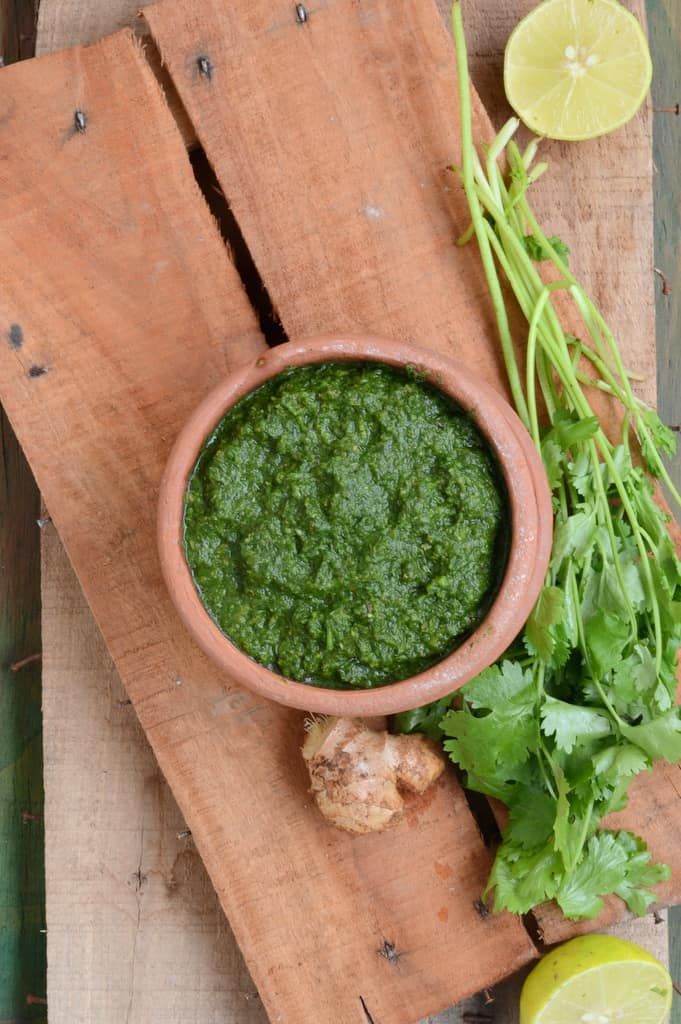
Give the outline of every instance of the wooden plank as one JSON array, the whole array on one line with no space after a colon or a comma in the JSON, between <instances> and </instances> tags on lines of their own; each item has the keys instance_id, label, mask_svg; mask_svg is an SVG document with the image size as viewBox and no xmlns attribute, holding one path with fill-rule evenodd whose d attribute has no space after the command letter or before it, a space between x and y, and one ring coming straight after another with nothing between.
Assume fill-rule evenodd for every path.
<instances>
[{"instance_id":1,"label":"wooden plank","mask_svg":"<svg viewBox=\"0 0 681 1024\"><path fill-rule=\"evenodd\" d=\"M262 275L291 336L336 326L376 328L461 354L502 387L494 346L475 344L470 332L487 328L478 311L487 306L486 290L473 262L450 243L468 219L461 191L443 169L457 157L456 90L452 50L429 2L416 14L413 4L402 0L393 16L381 2L366 3L359 18L351 1L324 4L300 27L289 4L253 4L248 18L214 0L186 10L169 4L145 8L145 16L243 230ZM652 224L649 114L644 110L612 150L604 139L580 146L580 160L565 159L567 144L549 144L560 203L545 199L553 229L572 239L576 223L593 223L592 231L583 233L579 263L622 334L631 366L646 378L649 397L654 395ZM498 121L503 108L488 81L511 24L532 0L520 4L470 7L472 48L486 96L494 96ZM454 281L462 278L468 292L467 331L462 335ZM613 237L615 226L620 257L604 275L603 239ZM206 50L214 69L210 80L198 75L195 59ZM368 51L363 67L351 64L359 41ZM480 140L489 134L488 122L479 111L476 130ZM411 58L420 42L428 49L424 65ZM430 314L424 324L415 295L422 296ZM344 244L332 251L328 238L342 236ZM414 253L424 271L415 282ZM286 91L276 88L279 79L292 83ZM352 84L347 84L346 67L353 66Z\"/></svg>"},{"instance_id":2,"label":"wooden plank","mask_svg":"<svg viewBox=\"0 0 681 1024\"><path fill-rule=\"evenodd\" d=\"M497 102L501 94L498 83L494 56L490 60L490 51L499 53L505 39L506 24L515 20L518 3L506 4L507 10L501 8L496 0L487 0L470 11L473 20L471 41L473 53L473 72L479 89L487 100L491 98ZM599 163L591 154L586 158L585 147L568 147L560 154L560 166L552 155L552 187L547 205L552 209L556 204L570 210L569 202L561 204L562 195L570 196L568 175L567 190L563 190L562 178L556 182L556 173L561 172L566 163L580 169L580 173L590 175L594 169L598 172ZM76 11L77 4L68 4L61 0L42 0L41 17L45 11L47 25L54 14L54 23L78 28L85 25L93 12L100 18L106 5L99 4L96 11ZM608 215L612 196L600 189L598 211L600 221L604 212L607 218L606 238L617 239L621 228L616 214ZM570 230L565 233L573 247L573 265L582 269L594 250L585 233L586 245L584 254L581 236L576 239L572 233L576 224L570 224ZM609 139L608 154L611 158L620 145L620 134ZM605 297L600 296L606 307L615 293L610 289L605 289ZM631 272L625 259L620 261L623 277ZM543 193L540 188L536 204L542 209ZM645 221L634 220L634 228L645 225ZM487 1012L500 1013L498 1003L496 1008L488 1008ZM61 42L69 44L78 40L69 37ZM640 237L635 251L642 251ZM454 1020L453 1016L447 1014L447 1021ZM506 1022L507 1018L502 1015L499 1019ZM491 111L494 117L495 110L492 106ZM575 218L577 224L581 219Z\"/></svg>"},{"instance_id":3,"label":"wooden plank","mask_svg":"<svg viewBox=\"0 0 681 1024\"><path fill-rule=\"evenodd\" d=\"M36 54L41 55L55 52L80 44L89 44L126 27L134 28L138 22L138 12L145 5L144 0L99 0L95 4L81 0L41 0L38 8Z\"/></svg>"},{"instance_id":4,"label":"wooden plank","mask_svg":"<svg viewBox=\"0 0 681 1024\"><path fill-rule=\"evenodd\" d=\"M11 665L40 652L39 547L36 522L39 506L37 491L28 466L4 414L0 408L0 1020L23 1019L46 1020L44 1004L28 1001L26 997L45 998L44 873L43 791L42 786L40 668L36 659L13 671Z\"/></svg>"},{"instance_id":5,"label":"wooden plank","mask_svg":"<svg viewBox=\"0 0 681 1024\"><path fill-rule=\"evenodd\" d=\"M48 998L51 1024L151 1024L157 1022L264 1024L266 1015L186 826L143 733L52 525L44 529L42 574L44 662L43 669L43 709L45 722L46 862L49 939Z\"/></svg>"},{"instance_id":6,"label":"wooden plank","mask_svg":"<svg viewBox=\"0 0 681 1024\"><path fill-rule=\"evenodd\" d=\"M681 330L681 254L677 243L681 226L681 186L678 173L679 136L681 124L678 116L667 111L681 101L681 7L673 0L648 0L649 25L654 64L653 99L660 112L656 114L654 140L655 190L655 264L664 274L668 283L668 294L660 279L657 284L657 332L659 407L665 421L675 426L681 425L681 352L678 341ZM681 978L681 906L669 910L670 971L677 984ZM671 462L671 472L677 487L681 485L681 452ZM681 1024L681 997L675 992L671 1024Z\"/></svg>"},{"instance_id":7,"label":"wooden plank","mask_svg":"<svg viewBox=\"0 0 681 1024\"><path fill-rule=\"evenodd\" d=\"M248 18L214 0L204 0L188 9L167 3L145 9L146 18L289 333L357 326L413 338L461 356L501 387L483 312L488 302L478 276L465 265L470 254L452 248L451 240L467 219L460 191L448 191L439 169L457 160L452 48L432 9L407 2L363 4L361 17L351 1L325 4L303 27L294 23L287 8L264 1L250 4ZM610 197L602 221L618 226L611 295L603 282L604 231L600 214L590 238L590 270L611 317L618 317L626 363L646 374L647 395L655 394L652 283L651 191L649 146L632 157L635 175L622 174L632 142L620 134L621 145L610 154L604 140L584 148L594 200ZM666 811L659 834L651 836L654 851L674 867L673 881L660 891L671 901L681 892L681 811L673 770L662 767L635 786L623 824L645 834L650 801ZM553 909L540 912L543 933L549 943L572 930ZM576 162L558 179L577 205L592 202L582 192ZM649 115L643 111L631 132L639 142L649 139ZM196 57L201 53L211 61L212 78L197 74ZM360 40L371 57L356 69L352 59ZM635 237L641 251L632 252L632 225L639 217L645 224ZM414 40L423 41L424 56L414 59ZM462 282L470 304L456 301ZM623 319L637 323L636 334L622 327ZM489 131L479 115L478 136ZM553 227L563 230L557 209ZM277 80L289 83L285 90L276 90ZM623 905L615 903L612 914L622 914ZM341 234L340 249L332 243Z\"/></svg>"},{"instance_id":8,"label":"wooden plank","mask_svg":"<svg viewBox=\"0 0 681 1024\"><path fill-rule=\"evenodd\" d=\"M41 715L40 642L39 535L36 522L40 502L35 482L3 409L0 406L0 1020L46 1021L45 993L46 943L44 930L45 914L44 844ZM32 54L35 37L34 6L25 0L0 0L0 64L7 64ZM13 671L10 665L23 662L23 667Z\"/></svg>"},{"instance_id":9,"label":"wooden plank","mask_svg":"<svg viewBox=\"0 0 681 1024\"><path fill-rule=\"evenodd\" d=\"M306 782L296 754L301 738L301 717L251 700L220 677L191 644L175 620L160 581L153 545L154 496L168 447L187 411L233 360L254 351L256 334L240 288L228 286L230 268L206 210L198 204L182 144L139 51L126 34L96 47L42 60L39 75L27 67L6 71L3 117L11 146L0 179L8 282L0 302L0 317L22 326L23 347L0 346L3 392L55 520L150 741L181 805L261 991L275 1019L362 1021L361 995L375 1015L406 1022L532 957L532 948L520 923L509 917L483 922L473 906L490 864L461 793L450 776L398 831L360 843L330 831L305 799ZM398 970L376 952L387 938L406 952ZM467 971L451 976L451 935L456 933ZM53 257L47 269L28 250L49 240ZM19 187L8 166L26 155L31 161ZM322 976L317 956L321 944L336 969ZM73 132L72 110L87 113L86 132ZM437 876L437 865L448 865L455 883ZM129 112L145 111L137 126Z\"/></svg>"},{"instance_id":10,"label":"wooden plank","mask_svg":"<svg viewBox=\"0 0 681 1024\"><path fill-rule=\"evenodd\" d=\"M35 48L36 28L37 0L0 0L0 64L8 64L33 56Z\"/></svg>"},{"instance_id":11,"label":"wooden plank","mask_svg":"<svg viewBox=\"0 0 681 1024\"><path fill-rule=\"evenodd\" d=\"M359 6L352 0L332 0L318 7L303 26L288 0L256 0L247 6L204 0L190 6L168 4L148 7L144 13L151 30L290 337L332 331L360 329L413 341L463 357L488 380L503 388L501 364L488 337L493 328L486 286L476 259L452 243L469 222L465 200L448 168L459 156L453 49L434 5L406 0L372 0ZM478 104L476 120L478 135L489 134L490 126ZM199 55L211 61L210 79L197 70Z\"/></svg>"},{"instance_id":12,"label":"wooden plank","mask_svg":"<svg viewBox=\"0 0 681 1024\"><path fill-rule=\"evenodd\" d=\"M657 281L657 338L659 378L659 404L663 419L677 428L681 425L681 380L679 348L681 333L681 252L678 242L681 225L681 190L678 185L678 158L681 121L678 116L667 112L681 102L681 7L673 0L649 0L651 40L655 62L653 85L653 99L660 112L655 116L654 163L656 174L656 201L655 264L667 278L669 294L665 294L662 278ZM681 451L672 462L672 474L677 486L681 486Z\"/></svg>"}]
</instances>

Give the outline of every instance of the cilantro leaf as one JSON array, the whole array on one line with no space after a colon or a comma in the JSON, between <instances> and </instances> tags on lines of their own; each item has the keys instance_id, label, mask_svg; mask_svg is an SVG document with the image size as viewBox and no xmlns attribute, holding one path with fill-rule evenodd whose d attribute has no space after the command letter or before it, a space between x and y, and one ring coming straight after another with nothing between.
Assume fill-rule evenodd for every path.
<instances>
[{"instance_id":1,"label":"cilantro leaf","mask_svg":"<svg viewBox=\"0 0 681 1024\"><path fill-rule=\"evenodd\" d=\"M585 742L610 735L612 731L610 721L606 715L594 709L572 704L547 696L541 710L542 730L545 735L555 737L556 747L570 755L576 743Z\"/></svg>"},{"instance_id":2,"label":"cilantro leaf","mask_svg":"<svg viewBox=\"0 0 681 1024\"><path fill-rule=\"evenodd\" d=\"M485 896L494 888L494 910L506 910L522 915L538 904L555 896L563 876L562 863L558 855L549 846L541 846L534 850L528 851L505 843L497 853L487 886L485 890Z\"/></svg>"},{"instance_id":3,"label":"cilantro leaf","mask_svg":"<svg viewBox=\"0 0 681 1024\"><path fill-rule=\"evenodd\" d=\"M627 854L627 862L624 880L614 891L625 902L632 913L641 916L645 915L649 907L656 899L655 894L649 888L669 879L672 873L667 865L651 863L651 855L643 841L631 833L622 831L617 834L617 841Z\"/></svg>"},{"instance_id":4,"label":"cilantro leaf","mask_svg":"<svg viewBox=\"0 0 681 1024\"><path fill-rule=\"evenodd\" d=\"M535 654L544 661L550 661L556 649L557 638L550 628L561 622L564 614L565 601L563 591L556 586L545 586L541 592L538 600L525 627L525 640L529 653Z\"/></svg>"},{"instance_id":5,"label":"cilantro leaf","mask_svg":"<svg viewBox=\"0 0 681 1024\"><path fill-rule=\"evenodd\" d=\"M601 678L615 666L622 661L624 648L630 636L630 631L628 623L618 616L605 611L601 608L588 619L586 642L592 666L597 677Z\"/></svg>"},{"instance_id":6,"label":"cilantro leaf","mask_svg":"<svg viewBox=\"0 0 681 1024\"><path fill-rule=\"evenodd\" d=\"M642 415L643 422L651 436L650 440L644 437L641 441L641 449L648 468L654 476L658 476L659 454L656 458L656 449L672 457L677 451L677 440L674 432L662 422L657 412L652 409L646 409Z\"/></svg>"},{"instance_id":7,"label":"cilantro leaf","mask_svg":"<svg viewBox=\"0 0 681 1024\"><path fill-rule=\"evenodd\" d=\"M675 707L652 721L634 726L626 724L621 724L620 729L624 737L644 751L653 760L664 759L673 764L681 759L681 720L679 708Z\"/></svg>"},{"instance_id":8,"label":"cilantro leaf","mask_svg":"<svg viewBox=\"0 0 681 1024\"><path fill-rule=\"evenodd\" d=\"M573 447L590 439L596 434L600 426L600 422L596 416L582 417L576 413L561 409L555 411L552 427L545 436L545 442L554 441L566 452L570 451Z\"/></svg>"},{"instance_id":9,"label":"cilantro leaf","mask_svg":"<svg viewBox=\"0 0 681 1024\"><path fill-rule=\"evenodd\" d=\"M536 746L538 735L535 713L536 691L532 675L516 663L506 661L485 671L464 687L465 707L460 711L451 711L441 720L440 727L446 738L444 748L461 768L474 774L477 788L492 795L501 795L508 799L507 784L519 778L519 771Z\"/></svg>"},{"instance_id":10,"label":"cilantro leaf","mask_svg":"<svg viewBox=\"0 0 681 1024\"><path fill-rule=\"evenodd\" d=\"M627 853L611 833L602 831L589 840L582 858L573 872L564 879L556 895L556 899L564 913L569 919L590 918L597 916L603 908L602 896L610 893L624 884L626 876Z\"/></svg>"},{"instance_id":11,"label":"cilantro leaf","mask_svg":"<svg viewBox=\"0 0 681 1024\"><path fill-rule=\"evenodd\" d=\"M550 489L553 491L561 481L565 473L564 458L564 454L560 445L554 440L548 438L542 442L541 451L542 459L547 475Z\"/></svg>"},{"instance_id":12,"label":"cilantro leaf","mask_svg":"<svg viewBox=\"0 0 681 1024\"><path fill-rule=\"evenodd\" d=\"M555 800L542 790L521 785L517 787L509 811L509 821L503 835L513 845L527 851L544 844L551 835L557 812L557 805Z\"/></svg>"},{"instance_id":13,"label":"cilantro leaf","mask_svg":"<svg viewBox=\"0 0 681 1024\"><path fill-rule=\"evenodd\" d=\"M404 733L408 734L420 732L434 740L439 740L443 734L440 728L440 721L452 703L453 695L449 695L428 705L395 715L393 719L393 731L397 733Z\"/></svg>"},{"instance_id":14,"label":"cilantro leaf","mask_svg":"<svg viewBox=\"0 0 681 1024\"><path fill-rule=\"evenodd\" d=\"M596 528L597 524L595 510L579 511L558 522L555 529L551 561L552 570L557 574L568 557L573 557L577 560L583 560L595 542Z\"/></svg>"}]
</instances>

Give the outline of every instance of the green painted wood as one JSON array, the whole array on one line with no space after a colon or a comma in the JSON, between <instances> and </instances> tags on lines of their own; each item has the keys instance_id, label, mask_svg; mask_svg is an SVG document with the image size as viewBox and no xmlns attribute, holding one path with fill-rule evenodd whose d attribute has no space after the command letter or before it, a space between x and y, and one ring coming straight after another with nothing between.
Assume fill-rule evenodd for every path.
<instances>
[{"instance_id":1,"label":"green painted wood","mask_svg":"<svg viewBox=\"0 0 681 1024\"><path fill-rule=\"evenodd\" d=\"M664 295L662 278L657 280L657 318L658 402L663 418L670 425L681 427L681 251L679 244L681 226L681 179L679 175L679 149L681 145L681 118L673 113L657 112L654 119L655 211L655 266L665 274L672 294ZM681 3L677 0L647 0L650 36L655 70L653 85L653 103L658 108L674 108L681 100ZM673 461L674 478L677 485L681 484L681 451Z\"/></svg>"},{"instance_id":2,"label":"green painted wood","mask_svg":"<svg viewBox=\"0 0 681 1024\"><path fill-rule=\"evenodd\" d=\"M656 267L665 274L671 294L664 294L662 278L657 281L657 327L658 403L663 419L671 425L681 427L681 249L678 244L681 233L681 178L679 174L679 150L681 146L681 116L660 111L654 117L655 253ZM674 108L681 100L681 5L678 0L647 0L650 39L655 71L653 86L653 103L658 108ZM677 985L681 982L681 905L668 910L670 970ZM672 461L672 474L677 485L681 485L681 451ZM671 1024L681 1024L681 997L675 994Z\"/></svg>"},{"instance_id":3,"label":"green painted wood","mask_svg":"<svg viewBox=\"0 0 681 1024\"><path fill-rule=\"evenodd\" d=\"M12 664L40 651L39 532L35 522L39 514L39 499L35 482L4 413L0 409L0 1022L46 1021L46 1007L35 999L44 998L46 964L44 924L44 851L40 665L37 661L13 671Z\"/></svg>"},{"instance_id":4,"label":"green painted wood","mask_svg":"<svg viewBox=\"0 0 681 1024\"><path fill-rule=\"evenodd\" d=\"M40 585L39 532L35 522L39 515L39 496L33 477L2 409L0 407L0 1024L47 1021L46 974L41 678L39 661L13 671L12 664L40 651ZM35 39L35 10L33 0L0 0L0 54L5 64L33 55Z\"/></svg>"}]
</instances>

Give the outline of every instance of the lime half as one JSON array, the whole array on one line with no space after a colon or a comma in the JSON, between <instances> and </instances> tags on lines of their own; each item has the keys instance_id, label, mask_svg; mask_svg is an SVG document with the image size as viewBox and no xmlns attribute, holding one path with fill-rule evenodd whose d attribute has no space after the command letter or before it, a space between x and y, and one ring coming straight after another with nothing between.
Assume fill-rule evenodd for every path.
<instances>
[{"instance_id":1,"label":"lime half","mask_svg":"<svg viewBox=\"0 0 681 1024\"><path fill-rule=\"evenodd\" d=\"M546 955L532 971L526 980L521 994L520 1024L662 1024L667 1020L672 1000L672 984L668 972L650 953L633 943L607 935L588 935L571 940Z\"/></svg>"},{"instance_id":2,"label":"lime half","mask_svg":"<svg viewBox=\"0 0 681 1024\"><path fill-rule=\"evenodd\" d=\"M517 25L508 42L505 55L504 82L508 100L522 121L537 134L563 140L583 140L606 134L622 126L634 116L645 99L652 78L652 65L646 37L637 19L617 0L544 0Z\"/></svg>"}]
</instances>

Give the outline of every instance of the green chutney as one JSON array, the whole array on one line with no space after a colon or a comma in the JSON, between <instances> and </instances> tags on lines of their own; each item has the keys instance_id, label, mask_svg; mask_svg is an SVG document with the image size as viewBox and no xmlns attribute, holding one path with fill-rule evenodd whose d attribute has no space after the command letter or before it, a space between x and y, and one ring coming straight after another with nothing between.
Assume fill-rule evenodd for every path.
<instances>
[{"instance_id":1,"label":"green chutney","mask_svg":"<svg viewBox=\"0 0 681 1024\"><path fill-rule=\"evenodd\" d=\"M471 418L436 388L415 374L403 373L384 364L336 362L292 369L273 378L230 409L206 442L190 479L185 502L185 542L187 559L203 603L223 632L244 652L263 665L295 680L333 688L374 687L414 675L451 652L481 619L498 585L506 562L507 499L500 473L487 445Z\"/></svg>"}]
</instances>

